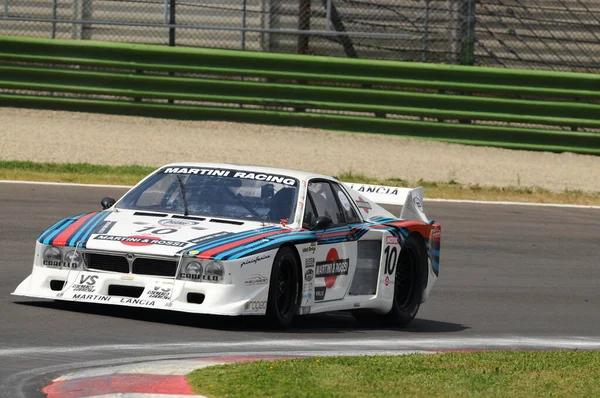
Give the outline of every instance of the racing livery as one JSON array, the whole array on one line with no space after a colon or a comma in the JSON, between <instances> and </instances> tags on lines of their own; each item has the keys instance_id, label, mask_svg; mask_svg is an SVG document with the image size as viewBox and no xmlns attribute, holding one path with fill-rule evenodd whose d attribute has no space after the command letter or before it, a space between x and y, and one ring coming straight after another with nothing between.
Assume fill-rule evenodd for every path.
<instances>
[{"instance_id":1,"label":"racing livery","mask_svg":"<svg viewBox=\"0 0 600 398\"><path fill-rule=\"evenodd\" d=\"M401 188L342 183L335 178L311 173L272 168L213 163L180 163L163 166L147 177L118 200L103 198L103 210L78 215L59 221L41 234L36 243L32 273L16 288L14 295L80 302L90 302L219 315L265 315L274 327L287 327L296 315L351 309L358 319L379 320L398 326L406 325L414 318L421 304L426 301L439 273L441 225L425 217L422 206L423 188ZM403 206L398 218L375 202Z\"/></svg>"}]
</instances>

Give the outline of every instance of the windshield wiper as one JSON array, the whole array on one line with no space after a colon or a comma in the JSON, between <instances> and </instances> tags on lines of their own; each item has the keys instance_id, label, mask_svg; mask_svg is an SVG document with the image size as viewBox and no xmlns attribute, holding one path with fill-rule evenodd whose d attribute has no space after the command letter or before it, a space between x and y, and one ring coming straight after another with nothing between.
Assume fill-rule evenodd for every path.
<instances>
[{"instance_id":1,"label":"windshield wiper","mask_svg":"<svg viewBox=\"0 0 600 398\"><path fill-rule=\"evenodd\" d=\"M186 196L186 192L184 184L179 174L176 174L181 194L182 194L184 207L184 216L188 216L189 215L187 201Z\"/></svg>"}]
</instances>

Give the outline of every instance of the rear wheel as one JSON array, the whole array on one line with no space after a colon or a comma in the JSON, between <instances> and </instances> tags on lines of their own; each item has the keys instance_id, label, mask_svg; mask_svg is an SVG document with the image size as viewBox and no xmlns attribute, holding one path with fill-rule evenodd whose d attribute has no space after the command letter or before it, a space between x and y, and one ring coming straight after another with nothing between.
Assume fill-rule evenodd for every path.
<instances>
[{"instance_id":1,"label":"rear wheel","mask_svg":"<svg viewBox=\"0 0 600 398\"><path fill-rule=\"evenodd\" d=\"M382 324L400 327L408 325L415 317L419 309L423 294L427 281L427 255L425 247L422 241L417 236L411 235L406 240L402 246L395 272L394 296L392 308L386 315L378 315L371 311L365 310L359 310L354 312L354 316L358 322L369 324Z\"/></svg>"},{"instance_id":2,"label":"rear wheel","mask_svg":"<svg viewBox=\"0 0 600 398\"><path fill-rule=\"evenodd\" d=\"M427 255L425 247L416 236L412 235L407 238L402 247L395 273L394 297L393 306L389 313L385 315L386 322L395 326L406 326L413 320L419 309L423 294L427 281Z\"/></svg>"},{"instance_id":3,"label":"rear wheel","mask_svg":"<svg viewBox=\"0 0 600 398\"><path fill-rule=\"evenodd\" d=\"M299 271L299 264L295 253L293 249L289 247L282 247L276 256L272 267L266 315L272 327L277 328L285 328L289 326L297 312L300 300Z\"/></svg>"}]
</instances>

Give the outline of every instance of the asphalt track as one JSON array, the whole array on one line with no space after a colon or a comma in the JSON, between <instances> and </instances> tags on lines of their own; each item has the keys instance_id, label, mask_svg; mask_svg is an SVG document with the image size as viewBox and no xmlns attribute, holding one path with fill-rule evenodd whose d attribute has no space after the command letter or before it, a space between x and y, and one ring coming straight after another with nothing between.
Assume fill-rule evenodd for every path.
<instances>
[{"instance_id":1,"label":"asphalt track","mask_svg":"<svg viewBox=\"0 0 600 398\"><path fill-rule=\"evenodd\" d=\"M440 279L429 300L421 309L415 321L407 329L397 330L360 326L347 314L316 315L298 319L289 331L266 331L258 318L224 318L182 315L154 310L106 308L98 305L68 305L9 296L14 289L30 272L35 240L42 231L62 217L100 208L99 201L105 195L118 197L125 189L0 183L0 397L36 397L42 385L53 377L76 369L182 356L195 357L231 353L290 353L358 351L512 348L540 349L551 348L600 349L600 210L591 209L425 202L426 215L443 223Z\"/></svg>"}]
</instances>

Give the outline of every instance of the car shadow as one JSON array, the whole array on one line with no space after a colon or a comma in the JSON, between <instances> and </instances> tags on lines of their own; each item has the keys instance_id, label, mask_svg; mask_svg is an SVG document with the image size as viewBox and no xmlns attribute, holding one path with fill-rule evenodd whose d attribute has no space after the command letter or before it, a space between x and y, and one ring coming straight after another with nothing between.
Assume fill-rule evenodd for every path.
<instances>
[{"instance_id":1,"label":"car shadow","mask_svg":"<svg viewBox=\"0 0 600 398\"><path fill-rule=\"evenodd\" d=\"M265 328L265 318L260 316L221 316L194 314L171 311L131 307L111 306L92 303L81 303L61 301L16 301L15 304L35 307L90 314L110 317L198 328L233 331L259 331L269 333L280 333L284 332L299 333L336 333L378 330L396 331L402 333L442 333L459 332L470 328L462 324L415 318L406 328L396 328L378 324L369 324L357 321L350 312L344 311L301 316L296 318L287 330L285 331Z\"/></svg>"}]
</instances>

